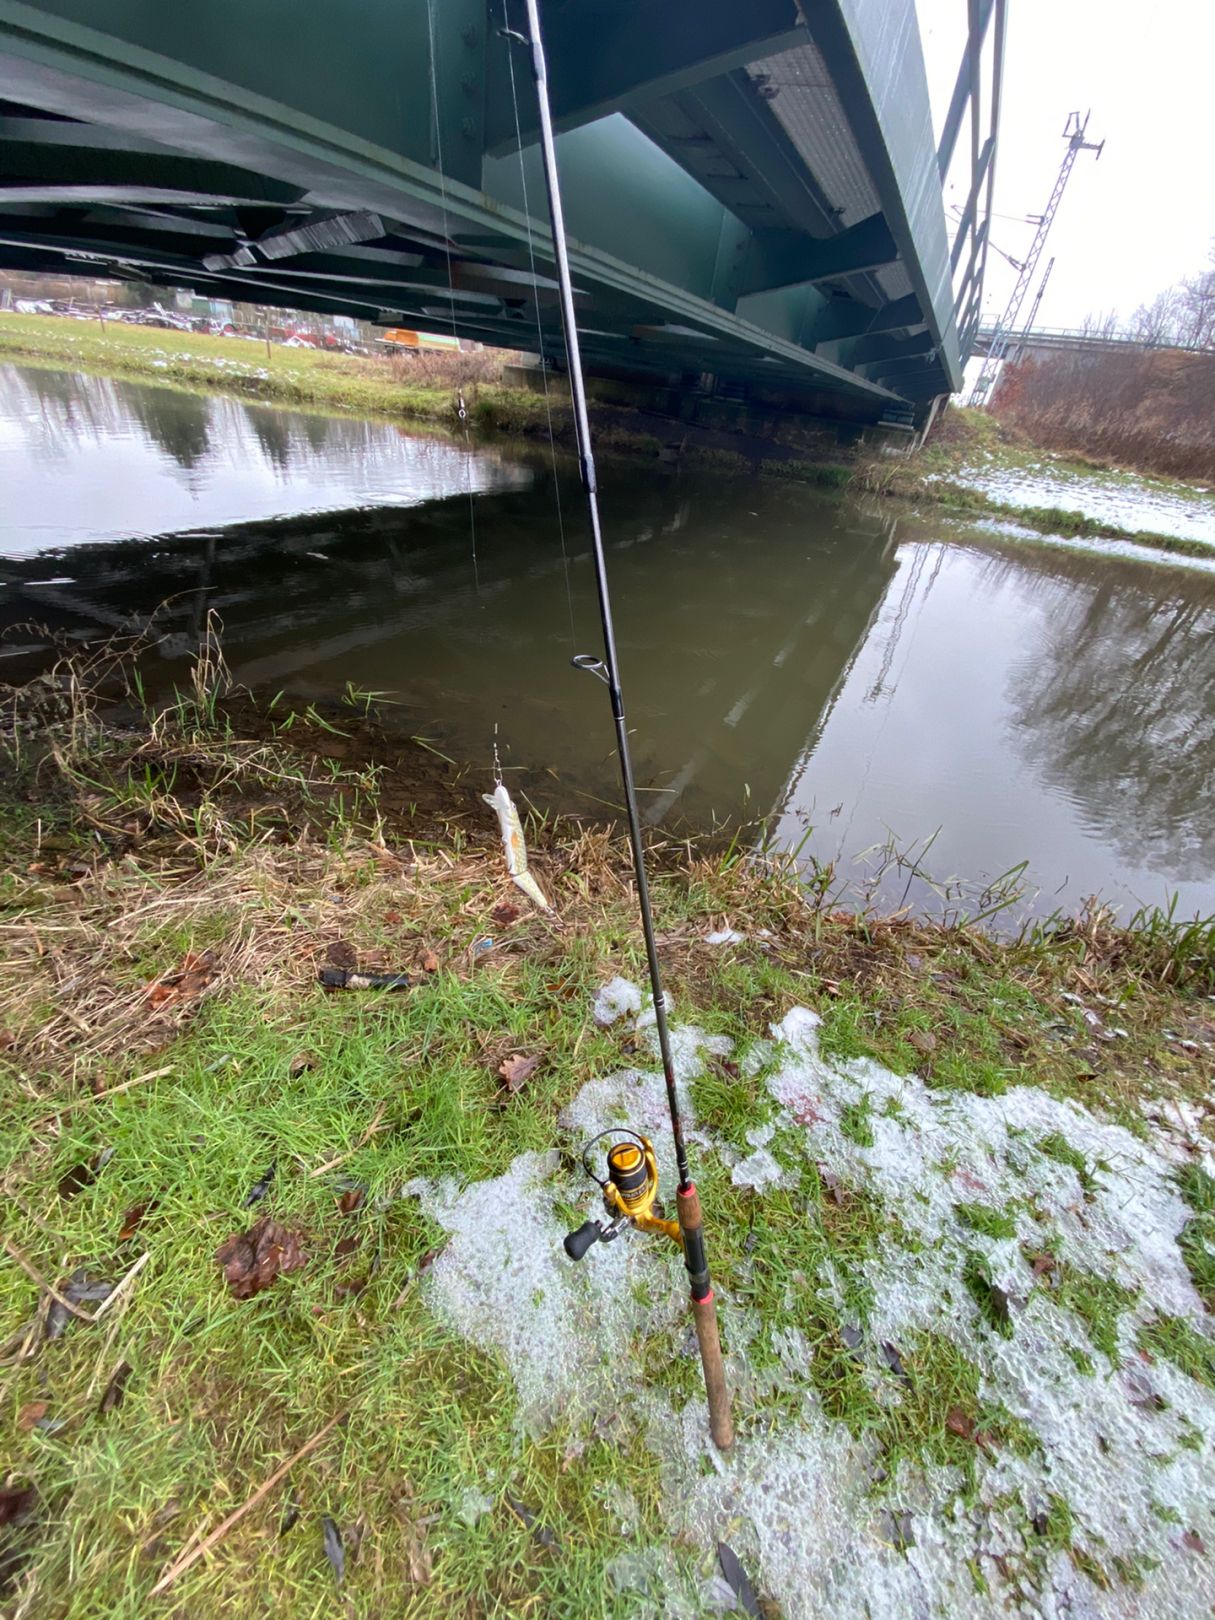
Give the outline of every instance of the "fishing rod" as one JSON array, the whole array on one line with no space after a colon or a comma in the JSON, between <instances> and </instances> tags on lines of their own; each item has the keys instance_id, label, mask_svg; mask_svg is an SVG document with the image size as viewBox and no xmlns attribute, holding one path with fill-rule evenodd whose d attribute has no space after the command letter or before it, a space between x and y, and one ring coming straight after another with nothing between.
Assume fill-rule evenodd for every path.
<instances>
[{"instance_id":1,"label":"fishing rod","mask_svg":"<svg viewBox=\"0 0 1215 1620\"><path fill-rule=\"evenodd\" d=\"M606 562L597 497L597 486L567 247L538 0L525 0L531 61L538 104L541 145L581 476L587 502L603 641L603 658L581 653L571 660L576 668L593 674L607 686L610 698L661 1060L664 1074L678 1174L678 1238L682 1246L705 1381L712 1439L722 1451L733 1444L733 1428L715 1305L706 1253L699 1197L690 1173L680 1114L655 935L619 671ZM567 1253L577 1260L593 1242L614 1237L624 1221L674 1234L674 1223L658 1221L650 1214L657 1188L657 1166L647 1139L616 1131L629 1139L607 1150L608 1179L600 1182L613 1222L606 1230L591 1221L567 1239ZM508 28L508 43L520 37Z\"/></svg>"}]
</instances>

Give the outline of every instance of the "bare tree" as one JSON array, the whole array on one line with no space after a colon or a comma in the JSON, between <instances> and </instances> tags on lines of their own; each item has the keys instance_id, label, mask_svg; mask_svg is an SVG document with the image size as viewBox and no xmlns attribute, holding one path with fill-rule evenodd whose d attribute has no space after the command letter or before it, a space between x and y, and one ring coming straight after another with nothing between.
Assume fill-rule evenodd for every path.
<instances>
[{"instance_id":1,"label":"bare tree","mask_svg":"<svg viewBox=\"0 0 1215 1620\"><path fill-rule=\"evenodd\" d=\"M1208 268L1191 277L1183 280L1178 291L1180 341L1192 347L1215 347L1215 245L1209 255Z\"/></svg>"},{"instance_id":2,"label":"bare tree","mask_svg":"<svg viewBox=\"0 0 1215 1620\"><path fill-rule=\"evenodd\" d=\"M1129 324L1130 333L1147 347L1163 347L1178 343L1181 320L1181 291L1175 287L1159 293L1150 303L1141 305L1136 309Z\"/></svg>"}]
</instances>

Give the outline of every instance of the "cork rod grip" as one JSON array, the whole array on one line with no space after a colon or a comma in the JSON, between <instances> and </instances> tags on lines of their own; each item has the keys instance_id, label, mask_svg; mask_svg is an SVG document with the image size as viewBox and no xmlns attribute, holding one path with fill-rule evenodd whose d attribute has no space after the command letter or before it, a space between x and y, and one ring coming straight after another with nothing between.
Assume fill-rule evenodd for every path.
<instances>
[{"instance_id":1,"label":"cork rod grip","mask_svg":"<svg viewBox=\"0 0 1215 1620\"><path fill-rule=\"evenodd\" d=\"M732 1447L734 1434L717 1318L716 1301L712 1290L704 1251L701 1210L695 1186L680 1190L677 1198L680 1224L684 1239L685 1261L691 1288L692 1306L706 1389L712 1438L719 1450L727 1451Z\"/></svg>"}]
</instances>

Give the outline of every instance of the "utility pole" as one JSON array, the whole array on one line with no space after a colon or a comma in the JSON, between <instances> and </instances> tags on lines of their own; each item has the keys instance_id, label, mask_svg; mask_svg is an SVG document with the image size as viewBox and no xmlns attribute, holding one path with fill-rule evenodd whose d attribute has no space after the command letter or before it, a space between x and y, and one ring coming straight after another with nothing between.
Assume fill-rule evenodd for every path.
<instances>
[{"instance_id":1,"label":"utility pole","mask_svg":"<svg viewBox=\"0 0 1215 1620\"><path fill-rule=\"evenodd\" d=\"M1033 330L1039 308L1041 304L1055 264L1056 258L1052 256L1043 275L1029 313L1028 318L1020 332L1016 346L1006 357L1008 362L1014 364L1019 363L1026 353L1026 339Z\"/></svg>"},{"instance_id":2,"label":"utility pole","mask_svg":"<svg viewBox=\"0 0 1215 1620\"><path fill-rule=\"evenodd\" d=\"M1090 113L1086 113L1082 121L1077 111L1069 115L1063 134L1068 146L1046 209L1039 218L1037 231L1005 310L997 325L988 354L968 402L971 407L985 407L992 393L1000 366L1013 345L1020 311L1077 157L1081 151L1094 151L1099 157L1105 144L1087 142L1086 133Z\"/></svg>"}]
</instances>

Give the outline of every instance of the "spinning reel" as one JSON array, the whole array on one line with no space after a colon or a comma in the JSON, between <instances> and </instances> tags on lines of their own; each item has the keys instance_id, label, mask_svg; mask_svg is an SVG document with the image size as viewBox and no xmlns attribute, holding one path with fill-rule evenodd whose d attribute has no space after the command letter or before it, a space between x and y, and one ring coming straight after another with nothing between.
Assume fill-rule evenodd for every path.
<instances>
[{"instance_id":1,"label":"spinning reel","mask_svg":"<svg viewBox=\"0 0 1215 1620\"><path fill-rule=\"evenodd\" d=\"M590 1219L564 1238L565 1253L573 1260L580 1260L595 1242L612 1242L629 1223L640 1230L664 1235L682 1246L683 1239L678 1222L654 1213L658 1190L658 1170L653 1146L645 1136L624 1129L614 1128L599 1133L586 1144L581 1155L584 1171L601 1187L605 1207L610 1218L606 1223ZM592 1167L589 1155L594 1145L607 1137L624 1139L611 1142L606 1151L606 1179L601 1178Z\"/></svg>"}]
</instances>

